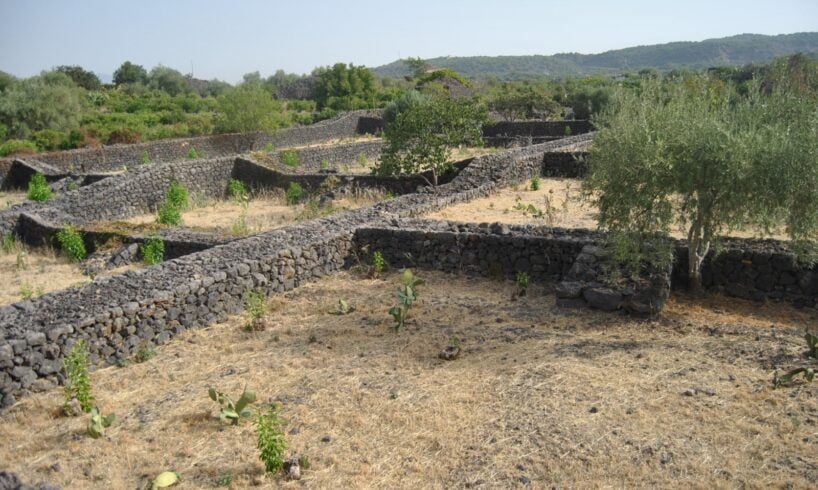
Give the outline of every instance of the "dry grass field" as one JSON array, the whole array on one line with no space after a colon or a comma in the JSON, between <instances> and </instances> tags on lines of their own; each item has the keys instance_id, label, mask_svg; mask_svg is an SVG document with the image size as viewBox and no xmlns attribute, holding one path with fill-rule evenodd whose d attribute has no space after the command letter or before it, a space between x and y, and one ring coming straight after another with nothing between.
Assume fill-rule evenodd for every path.
<instances>
[{"instance_id":1,"label":"dry grass field","mask_svg":"<svg viewBox=\"0 0 818 490\"><path fill-rule=\"evenodd\" d=\"M377 193L370 193L353 196L347 196L333 201L332 206L322 208L308 202L292 205L286 204L283 192L271 192L259 196L251 200L246 210L246 229L235 228L244 210L242 204L234 200L212 200L196 203L189 209L182 212L182 227L199 231L204 231L230 235L243 235L257 233L290 225L294 223L372 204L384 199L384 195ZM145 214L129 218L123 222L139 226L154 225L156 221L156 214ZM94 228L105 229L106 223L99 223ZM117 223L118 227L123 223Z\"/></svg>"},{"instance_id":2,"label":"dry grass field","mask_svg":"<svg viewBox=\"0 0 818 490\"><path fill-rule=\"evenodd\" d=\"M514 186L502 189L490 196L450 206L442 210L427 214L425 218L479 223L494 222L517 224L543 225L568 228L597 229L596 207L584 200L582 194L582 180L569 178L540 178L540 190L531 190L531 181L526 181ZM731 237L750 238L761 237L761 233L749 228L742 230L732 230L727 233ZM670 233L677 238L686 238L686 232L678 227ZM770 237L785 240L788 236L780 229Z\"/></svg>"},{"instance_id":3,"label":"dry grass field","mask_svg":"<svg viewBox=\"0 0 818 490\"><path fill-rule=\"evenodd\" d=\"M0 278L0 305L13 303L29 297L35 297L46 293L84 284L91 280L79 266L54 250L40 247L34 248L15 243L10 251L0 251ZM134 265L105 271L95 277L101 278L120 273L139 265Z\"/></svg>"},{"instance_id":4,"label":"dry grass field","mask_svg":"<svg viewBox=\"0 0 818 490\"><path fill-rule=\"evenodd\" d=\"M818 383L771 389L773 371L800 363L803 327L817 324L816 313L773 304L763 306L715 297L695 301L674 294L664 312L652 321L556 307L547 287L534 286L525 298L509 301L515 285L420 271L428 281L405 332L393 333L387 310L394 300L398 274L372 280L348 271L273 298L265 332L244 332L241 318L183 334L143 363L100 369L92 374L94 392L103 411L119 417L103 438L95 441L84 434L86 419L57 416L63 398L60 388L27 397L0 415L0 461L32 482L47 481L69 488L141 488L163 470L176 470L183 478L178 488L212 488L232 480L232 488L523 488L628 487L725 488L814 488L818 473ZM217 405L206 396L210 386L237 396L245 385L258 391L257 408L273 402L280 404L290 454L305 454L312 464L299 483L264 475L250 421L227 427L216 418ZM436 355L455 336L465 350L459 359L446 363ZM343 317L328 314L341 297L358 309Z\"/></svg>"}]
</instances>

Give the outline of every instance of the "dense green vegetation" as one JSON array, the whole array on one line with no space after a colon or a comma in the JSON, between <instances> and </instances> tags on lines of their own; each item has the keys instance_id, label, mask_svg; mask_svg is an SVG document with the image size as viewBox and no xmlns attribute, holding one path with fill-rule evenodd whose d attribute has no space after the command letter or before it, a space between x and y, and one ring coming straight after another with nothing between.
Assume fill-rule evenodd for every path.
<instances>
[{"instance_id":1,"label":"dense green vegetation","mask_svg":"<svg viewBox=\"0 0 818 490\"><path fill-rule=\"evenodd\" d=\"M741 66L751 63L766 62L774 58L802 52L807 53L818 51L818 33L798 33L773 36L746 34L697 42L678 42L613 50L598 54L563 53L550 56L535 55L529 56L500 56L444 57L421 60L419 65L418 59L401 60L373 69L378 76L401 77L417 73L419 67L451 68L471 79L503 79L510 80L533 79L544 77L578 77L599 74L614 74L651 68L662 70L685 69L703 69L715 66Z\"/></svg>"},{"instance_id":2,"label":"dense green vegetation","mask_svg":"<svg viewBox=\"0 0 818 490\"><path fill-rule=\"evenodd\" d=\"M149 69L127 61L114 72L114 84L100 84L97 76L79 66L62 66L27 79L17 79L0 71L0 156L77 148L230 132L273 131L296 124L310 124L351 109L386 108L386 121L393 122L402 111L419 104L455 95L467 97L496 115L509 120L574 118L586 119L603 110L615 89L638 89L643 80L658 77L676 77L693 71L673 70L664 74L652 69L623 72L618 68L616 77L598 75L581 78L552 78L538 72L537 76L515 81L485 77L493 73L476 71L464 65L462 74L449 68L441 69L436 61L411 58L406 61L408 75L399 79L379 77L365 67L341 63L328 67L318 67L308 76L288 74L280 70L265 79L257 72L247 73L236 87L218 80L199 80L162 65ZM744 46L762 44L768 48L757 50L760 57L794 48L813 49L811 34L775 37L739 36L723 41ZM710 76L740 84L766 74L767 65L748 65L743 67L722 66L708 70ZM304 100L282 99L279 94L292 94L286 88L301 84L303 89L296 91ZM655 50L661 47L640 47L621 51L627 54ZM450 92L446 85L458 81L464 88L458 92ZM642 62L626 61L623 66L640 67ZM681 43L690 48L707 43ZM477 73L477 78L464 76ZM738 57L729 61L749 59Z\"/></svg>"}]
</instances>

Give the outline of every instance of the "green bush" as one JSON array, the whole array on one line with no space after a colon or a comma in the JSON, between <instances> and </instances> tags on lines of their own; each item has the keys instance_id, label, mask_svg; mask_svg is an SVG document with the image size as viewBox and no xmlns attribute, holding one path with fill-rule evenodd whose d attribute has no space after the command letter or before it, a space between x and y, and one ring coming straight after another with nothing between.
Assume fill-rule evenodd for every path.
<instances>
[{"instance_id":1,"label":"green bush","mask_svg":"<svg viewBox=\"0 0 818 490\"><path fill-rule=\"evenodd\" d=\"M87 253L84 241L78 230L71 226L69 226L57 232L57 239L64 253L71 259L75 261L82 261L87 255Z\"/></svg>"},{"instance_id":2,"label":"green bush","mask_svg":"<svg viewBox=\"0 0 818 490\"><path fill-rule=\"evenodd\" d=\"M192 147L189 151L187 155L188 160L189 159L195 159L204 158L204 152L199 151L195 148Z\"/></svg>"},{"instance_id":3,"label":"green bush","mask_svg":"<svg viewBox=\"0 0 818 490\"><path fill-rule=\"evenodd\" d=\"M540 177L535 175L531 180L530 188L532 191L536 191L540 189L540 185L541 181L540 182Z\"/></svg>"},{"instance_id":4,"label":"green bush","mask_svg":"<svg viewBox=\"0 0 818 490\"><path fill-rule=\"evenodd\" d=\"M165 246L164 241L160 238L148 238L140 248L145 264L150 265L154 265L160 263L164 260L164 256Z\"/></svg>"},{"instance_id":5,"label":"green bush","mask_svg":"<svg viewBox=\"0 0 818 490\"><path fill-rule=\"evenodd\" d=\"M294 150L285 150L280 153L279 157L281 162L285 165L292 167L296 167L300 165L300 158L298 152Z\"/></svg>"},{"instance_id":6,"label":"green bush","mask_svg":"<svg viewBox=\"0 0 818 490\"><path fill-rule=\"evenodd\" d=\"M25 140L10 139L0 144L0 157L18 154L32 154L37 152L39 150L35 142Z\"/></svg>"},{"instance_id":7,"label":"green bush","mask_svg":"<svg viewBox=\"0 0 818 490\"><path fill-rule=\"evenodd\" d=\"M181 210L188 208L189 198L189 193L187 188L182 184L174 180L169 187L167 193L167 200Z\"/></svg>"},{"instance_id":8,"label":"green bush","mask_svg":"<svg viewBox=\"0 0 818 490\"><path fill-rule=\"evenodd\" d=\"M229 193L232 198L239 202L245 201L248 197L248 193L247 189L245 185L242 181L235 179L231 178L229 182Z\"/></svg>"},{"instance_id":9,"label":"green bush","mask_svg":"<svg viewBox=\"0 0 818 490\"><path fill-rule=\"evenodd\" d=\"M29 180L27 198L34 201L47 201L53 197L53 193L45 177L42 173L38 172Z\"/></svg>"},{"instance_id":10,"label":"green bush","mask_svg":"<svg viewBox=\"0 0 818 490\"><path fill-rule=\"evenodd\" d=\"M260 452L260 458L264 464L267 472L275 474L280 471L283 466L284 453L286 449L286 442L277 408L274 404L266 413L259 413L256 418L257 446Z\"/></svg>"},{"instance_id":11,"label":"green bush","mask_svg":"<svg viewBox=\"0 0 818 490\"><path fill-rule=\"evenodd\" d=\"M286 192L286 202L289 204L295 204L301 201L304 196L304 192L302 187L296 182L291 182Z\"/></svg>"},{"instance_id":12,"label":"green bush","mask_svg":"<svg viewBox=\"0 0 818 490\"><path fill-rule=\"evenodd\" d=\"M181 224L181 211L178 207L168 200L167 200L159 207L157 218L157 223L162 224L176 226Z\"/></svg>"}]
</instances>

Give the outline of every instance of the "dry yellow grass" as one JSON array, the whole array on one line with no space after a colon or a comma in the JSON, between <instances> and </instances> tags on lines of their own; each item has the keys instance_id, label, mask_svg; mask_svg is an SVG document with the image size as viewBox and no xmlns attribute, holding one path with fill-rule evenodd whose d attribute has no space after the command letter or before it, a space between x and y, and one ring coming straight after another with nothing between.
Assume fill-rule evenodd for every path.
<instances>
[{"instance_id":1,"label":"dry yellow grass","mask_svg":"<svg viewBox=\"0 0 818 490\"><path fill-rule=\"evenodd\" d=\"M27 197L27 193L24 191L0 191L0 209L6 208L26 201Z\"/></svg>"},{"instance_id":2,"label":"dry yellow grass","mask_svg":"<svg viewBox=\"0 0 818 490\"><path fill-rule=\"evenodd\" d=\"M476 223L497 222L512 224L522 224L543 225L570 228L597 229L596 208L582 198L582 183L581 179L561 178L540 178L540 190L532 191L528 180L515 186L501 189L490 196L450 206L442 210L427 214L425 218L451 220ZM733 230L727 234L732 237L751 238L763 236L752 228L742 230ZM678 238L686 238L686 232L678 226L672 231L671 235ZM779 230L770 237L783 240L789 239L783 230ZM528 208L529 204L537 210Z\"/></svg>"},{"instance_id":3,"label":"dry yellow grass","mask_svg":"<svg viewBox=\"0 0 818 490\"><path fill-rule=\"evenodd\" d=\"M0 275L3 279L0 283L0 305L19 301L29 294L35 297L50 292L84 284L91 280L78 265L51 249L27 247L17 242L9 252L0 251ZM121 273L139 265L130 265L106 271L95 277L102 278Z\"/></svg>"},{"instance_id":4,"label":"dry yellow grass","mask_svg":"<svg viewBox=\"0 0 818 490\"><path fill-rule=\"evenodd\" d=\"M269 193L253 199L249 202L246 212L247 233L256 233L286 226L301 220L316 217L315 213L337 212L369 205L383 199L383 195L376 193L370 195L350 196L334 200L332 210L311 208L309 203L290 205L286 204L282 193ZM233 234L233 228L244 211L242 205L234 200L219 200L200 204L182 212L182 227L224 234ZM135 225L147 225L156 222L156 214L144 214L128 218L125 222ZM96 228L105 228L105 224L100 224Z\"/></svg>"},{"instance_id":5,"label":"dry yellow grass","mask_svg":"<svg viewBox=\"0 0 818 490\"><path fill-rule=\"evenodd\" d=\"M715 298L699 303L675 295L658 319L643 321L594 312L556 309L548 292L537 286L522 300L509 301L514 285L421 271L428 283L404 333L394 334L386 311L393 300L397 275L374 281L345 272L276 297L266 332L244 333L240 319L186 333L159 349L157 356L141 364L97 370L92 376L97 399L104 412L119 416L104 438L96 441L84 435L85 418L63 418L53 415L61 403L60 389L27 397L0 416L0 462L32 481L44 480L70 488L135 488L168 468L182 473L182 488L212 488L223 474L232 474L233 487L383 488L522 487L527 480L536 488L565 487L812 488L818 476L818 383L771 390L772 363L804 350L800 334L805 325L816 325L816 313ZM237 395L246 383L258 391L259 406L275 401L281 404L290 453L307 454L312 464L300 484L263 475L251 422L223 427L215 417L218 408L205 394L209 385ZM438 360L437 353L454 335L461 341L465 353L453 363ZM358 309L345 317L326 314L343 297Z\"/></svg>"}]
</instances>

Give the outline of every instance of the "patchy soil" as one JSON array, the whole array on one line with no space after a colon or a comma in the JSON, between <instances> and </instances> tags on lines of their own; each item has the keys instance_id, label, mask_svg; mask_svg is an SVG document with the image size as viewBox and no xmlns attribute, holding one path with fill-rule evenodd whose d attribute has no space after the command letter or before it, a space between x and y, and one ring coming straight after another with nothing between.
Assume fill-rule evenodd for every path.
<instances>
[{"instance_id":1,"label":"patchy soil","mask_svg":"<svg viewBox=\"0 0 818 490\"><path fill-rule=\"evenodd\" d=\"M370 158L362 160L334 166L344 173L359 174L369 174L378 164L379 158ZM470 158L492 153L499 151L495 148L487 147L466 147L453 150L450 160L455 162Z\"/></svg>"},{"instance_id":2,"label":"patchy soil","mask_svg":"<svg viewBox=\"0 0 818 490\"><path fill-rule=\"evenodd\" d=\"M273 298L265 332L244 332L241 318L181 335L144 363L101 369L92 374L95 395L104 413L115 412L118 419L101 440L85 436L85 418L65 418L54 415L63 400L60 389L27 397L0 416L0 462L30 481L47 481L70 488L134 488L170 468L182 474L181 488L211 488L231 478L234 487L383 488L635 487L812 487L818 478L818 382L772 390L772 372L803 363L803 326L818 324L817 314L773 304L763 306L715 297L698 302L675 294L660 317L648 321L594 312L557 309L546 287L532 287L525 298L509 301L516 285L421 271L427 282L404 333L393 333L387 309L393 304L398 274L376 281L345 272ZM280 403L290 453L307 454L312 465L299 484L263 474L251 421L225 427L216 419L217 407L206 395L209 386L237 395L245 385L258 391L258 408L272 402ZM441 361L437 355L455 336L464 351L456 361ZM342 297L358 309L342 317L328 314Z\"/></svg>"},{"instance_id":3,"label":"patchy soil","mask_svg":"<svg viewBox=\"0 0 818 490\"><path fill-rule=\"evenodd\" d=\"M16 242L9 251L0 251L0 275L3 279L0 283L0 305L13 303L31 297L35 297L50 292L86 284L92 281L78 265L52 249L32 248ZM139 265L132 265L120 268L108 270L95 277L102 278L121 273Z\"/></svg>"},{"instance_id":4,"label":"patchy soil","mask_svg":"<svg viewBox=\"0 0 818 490\"><path fill-rule=\"evenodd\" d=\"M236 200L223 200L200 203L182 212L182 228L228 235L249 235L290 225L294 223L332 214L369 205L383 200L384 196L378 193L346 197L334 200L331 206L319 206L315 203L307 202L294 205L286 204L283 193L268 193L250 201L246 209ZM108 229L128 232L129 224L135 234L170 227L156 224L156 214L144 214L114 223L101 223L94 225L94 229ZM243 213L245 217L245 226L240 225Z\"/></svg>"}]
</instances>

